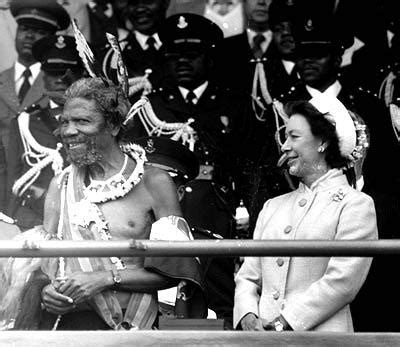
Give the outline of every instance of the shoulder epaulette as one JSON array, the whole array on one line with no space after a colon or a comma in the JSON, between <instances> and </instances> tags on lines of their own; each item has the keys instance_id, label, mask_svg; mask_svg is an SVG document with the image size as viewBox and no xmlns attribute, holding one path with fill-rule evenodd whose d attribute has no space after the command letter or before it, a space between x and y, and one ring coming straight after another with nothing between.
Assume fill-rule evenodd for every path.
<instances>
[{"instance_id":1,"label":"shoulder epaulette","mask_svg":"<svg viewBox=\"0 0 400 347\"><path fill-rule=\"evenodd\" d=\"M32 104L32 105L25 107L23 111L24 112L28 113L32 113L41 109L41 106L38 104Z\"/></svg>"}]
</instances>

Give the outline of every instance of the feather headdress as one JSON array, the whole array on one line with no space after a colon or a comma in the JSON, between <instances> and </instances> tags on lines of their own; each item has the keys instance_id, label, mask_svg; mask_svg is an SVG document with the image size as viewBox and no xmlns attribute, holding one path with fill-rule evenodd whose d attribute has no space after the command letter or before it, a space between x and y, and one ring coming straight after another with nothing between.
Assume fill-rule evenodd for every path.
<instances>
[{"instance_id":1,"label":"feather headdress","mask_svg":"<svg viewBox=\"0 0 400 347\"><path fill-rule=\"evenodd\" d=\"M72 19L72 26L78 52L81 59L86 70L90 76L94 78L99 76L103 80L104 84L108 86L109 82L108 81L102 72L101 68L96 60L92 51L84 36L80 30L76 19Z\"/></svg>"},{"instance_id":2,"label":"feather headdress","mask_svg":"<svg viewBox=\"0 0 400 347\"><path fill-rule=\"evenodd\" d=\"M118 82L122 89L126 97L129 97L129 89L128 72L126 66L123 61L121 48L119 44L118 39L113 35L107 32L106 35L107 39L111 46L117 58L117 76Z\"/></svg>"}]
</instances>

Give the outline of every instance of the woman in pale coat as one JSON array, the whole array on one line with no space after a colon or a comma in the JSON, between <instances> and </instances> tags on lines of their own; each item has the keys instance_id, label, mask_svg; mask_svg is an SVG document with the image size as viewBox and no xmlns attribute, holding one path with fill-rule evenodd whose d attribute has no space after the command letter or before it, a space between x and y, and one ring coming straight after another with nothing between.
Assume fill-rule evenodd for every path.
<instances>
[{"instance_id":1,"label":"woman in pale coat","mask_svg":"<svg viewBox=\"0 0 400 347\"><path fill-rule=\"evenodd\" d=\"M358 160L365 154L366 136L364 127L354 122L345 108L336 98L330 98L322 95L307 102L294 102L287 111L289 118L286 125L286 140L282 147L283 155L279 164L286 164L290 174L300 180L299 188L294 191L267 201L259 215L254 234L254 239L307 240L370 240L377 239L376 217L373 201L369 196L353 188L349 183L343 169ZM311 330L345 332L353 332L353 327L349 304L354 299L365 280L371 264L371 258L345 257L247 257L235 279L236 284L234 314L234 326L246 330Z\"/></svg>"}]
</instances>

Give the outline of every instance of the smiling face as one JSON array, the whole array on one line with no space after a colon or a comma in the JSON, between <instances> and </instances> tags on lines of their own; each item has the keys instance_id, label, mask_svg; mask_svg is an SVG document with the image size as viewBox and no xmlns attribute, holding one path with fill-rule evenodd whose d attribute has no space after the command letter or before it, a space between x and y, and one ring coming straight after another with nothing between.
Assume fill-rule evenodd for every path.
<instances>
[{"instance_id":1,"label":"smiling face","mask_svg":"<svg viewBox=\"0 0 400 347\"><path fill-rule=\"evenodd\" d=\"M116 141L114 136L107 125L103 115L99 110L94 100L89 100L82 98L72 98L66 102L63 113L60 118L60 135L69 160L77 166L85 166L90 165L100 160Z\"/></svg>"},{"instance_id":2,"label":"smiling face","mask_svg":"<svg viewBox=\"0 0 400 347\"><path fill-rule=\"evenodd\" d=\"M328 171L328 166L325 160L325 152L318 152L318 148L321 146L326 148L326 144L319 138L313 135L309 124L305 117L299 114L293 114L289 119L286 125L286 140L282 147L282 151L288 156L287 165L289 169L289 173L294 176L298 177L307 184L318 178Z\"/></svg>"}]
</instances>

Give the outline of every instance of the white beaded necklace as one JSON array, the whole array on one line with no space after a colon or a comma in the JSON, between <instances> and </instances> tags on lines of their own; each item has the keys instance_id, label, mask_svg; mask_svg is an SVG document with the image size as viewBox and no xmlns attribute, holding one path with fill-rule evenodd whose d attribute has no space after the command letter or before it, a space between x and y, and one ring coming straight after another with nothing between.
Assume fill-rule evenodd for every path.
<instances>
[{"instance_id":1,"label":"white beaded necklace","mask_svg":"<svg viewBox=\"0 0 400 347\"><path fill-rule=\"evenodd\" d=\"M111 200L115 200L126 195L134 186L140 182L144 171L144 160L141 155L132 150L130 154L136 162L136 166L127 180L123 175L126 168L128 160L128 155L125 154L124 164L119 172L105 181L91 180L90 184L86 187L84 189L83 193L86 200L92 203L102 203Z\"/></svg>"}]
</instances>

